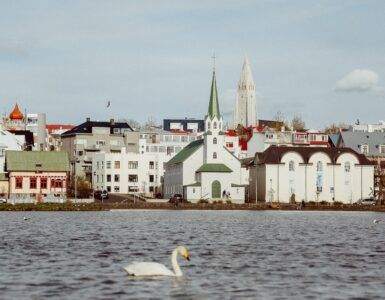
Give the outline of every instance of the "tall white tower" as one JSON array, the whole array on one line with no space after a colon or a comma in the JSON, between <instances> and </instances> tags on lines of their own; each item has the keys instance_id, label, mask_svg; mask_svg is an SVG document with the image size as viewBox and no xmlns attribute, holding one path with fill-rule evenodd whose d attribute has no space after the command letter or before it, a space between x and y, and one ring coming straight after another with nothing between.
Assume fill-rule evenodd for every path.
<instances>
[{"instance_id":1,"label":"tall white tower","mask_svg":"<svg viewBox=\"0 0 385 300\"><path fill-rule=\"evenodd\" d=\"M246 55L243 65L240 78L238 85L236 103L234 113L234 127L236 128L239 124L245 127L255 126L257 122L256 109L256 101L255 86L251 70L250 64Z\"/></svg>"}]
</instances>

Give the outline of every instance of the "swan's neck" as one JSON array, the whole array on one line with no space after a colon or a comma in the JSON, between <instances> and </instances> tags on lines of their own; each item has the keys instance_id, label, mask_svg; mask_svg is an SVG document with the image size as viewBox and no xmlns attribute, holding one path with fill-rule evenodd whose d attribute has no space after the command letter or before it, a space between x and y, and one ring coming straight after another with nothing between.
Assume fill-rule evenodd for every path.
<instances>
[{"instance_id":1,"label":"swan's neck","mask_svg":"<svg viewBox=\"0 0 385 300\"><path fill-rule=\"evenodd\" d=\"M181 270L178 264L177 259L178 252L176 248L172 253L171 258L172 265L174 270L175 276L181 276L183 275Z\"/></svg>"}]
</instances>

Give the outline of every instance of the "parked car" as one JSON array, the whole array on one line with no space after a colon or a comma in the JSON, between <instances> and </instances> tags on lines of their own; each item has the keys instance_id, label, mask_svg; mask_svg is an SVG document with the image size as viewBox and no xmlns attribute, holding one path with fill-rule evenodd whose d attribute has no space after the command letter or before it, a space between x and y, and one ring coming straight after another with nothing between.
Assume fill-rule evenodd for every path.
<instances>
[{"instance_id":1,"label":"parked car","mask_svg":"<svg viewBox=\"0 0 385 300\"><path fill-rule=\"evenodd\" d=\"M361 205L375 205L376 203L375 199L372 197L367 197L369 198L365 198L358 200L358 202L357 203Z\"/></svg>"},{"instance_id":2,"label":"parked car","mask_svg":"<svg viewBox=\"0 0 385 300\"><path fill-rule=\"evenodd\" d=\"M94 192L94 198L100 200L104 200L109 199L109 196L107 191L106 190L100 191L102 190L98 190Z\"/></svg>"},{"instance_id":3,"label":"parked car","mask_svg":"<svg viewBox=\"0 0 385 300\"><path fill-rule=\"evenodd\" d=\"M4 204L7 203L7 199L5 198L0 198L0 203Z\"/></svg>"},{"instance_id":4,"label":"parked car","mask_svg":"<svg viewBox=\"0 0 385 300\"><path fill-rule=\"evenodd\" d=\"M169 203L171 203L175 204L184 202L183 196L180 194L175 194L170 198Z\"/></svg>"}]
</instances>

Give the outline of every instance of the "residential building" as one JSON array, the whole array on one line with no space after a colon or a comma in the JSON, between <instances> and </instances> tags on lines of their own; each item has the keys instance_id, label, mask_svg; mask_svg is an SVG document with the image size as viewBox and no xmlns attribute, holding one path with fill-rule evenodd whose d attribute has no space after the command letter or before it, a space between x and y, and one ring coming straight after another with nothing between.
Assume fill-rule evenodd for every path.
<instances>
[{"instance_id":1,"label":"residential building","mask_svg":"<svg viewBox=\"0 0 385 300\"><path fill-rule=\"evenodd\" d=\"M385 121L380 120L377 124L361 124L358 120L356 124L350 126L349 131L358 132L370 132L368 133L375 132L385 132Z\"/></svg>"},{"instance_id":2,"label":"residential building","mask_svg":"<svg viewBox=\"0 0 385 300\"><path fill-rule=\"evenodd\" d=\"M303 147L271 146L262 153L257 153L250 167L250 202L277 202L288 203L292 200L298 201L325 201L330 202L337 201L345 203L354 203L361 199L373 196L374 180L374 166L365 156L349 148Z\"/></svg>"},{"instance_id":3,"label":"residential building","mask_svg":"<svg viewBox=\"0 0 385 300\"><path fill-rule=\"evenodd\" d=\"M121 149L125 147L125 138L128 133L132 132L130 125L125 122L116 122L112 118L110 122L92 121L88 118L85 122L65 132L61 136L62 150L66 151L69 154L71 166L71 174L76 177L84 177L88 182L92 182L92 160L95 153L102 152L110 153L111 152L120 153Z\"/></svg>"},{"instance_id":4,"label":"residential building","mask_svg":"<svg viewBox=\"0 0 385 300\"><path fill-rule=\"evenodd\" d=\"M370 160L376 163L380 168L385 169L385 132L377 131L372 132L358 131L342 131L337 134L331 136L330 138L333 143L333 146L339 148L344 147L348 147L353 149L358 152L363 154Z\"/></svg>"},{"instance_id":5,"label":"residential building","mask_svg":"<svg viewBox=\"0 0 385 300\"><path fill-rule=\"evenodd\" d=\"M74 128L75 127L74 125L64 124L48 124L46 125L47 139L47 148L52 151L53 150L57 151L61 150L62 146L61 137L62 134Z\"/></svg>"},{"instance_id":6,"label":"residential building","mask_svg":"<svg viewBox=\"0 0 385 300\"><path fill-rule=\"evenodd\" d=\"M204 120L193 119L189 118L184 118L186 119L164 119L163 122L163 130L167 131L182 132L193 132L197 133L204 132Z\"/></svg>"},{"instance_id":7,"label":"residential building","mask_svg":"<svg viewBox=\"0 0 385 300\"><path fill-rule=\"evenodd\" d=\"M100 152L94 156L93 168L93 185L95 189L118 193L138 193L153 197L157 194L162 194L162 185L164 173L164 164L168 161L190 142L197 139L197 134L193 132L171 132L159 130L148 130L150 131L133 132L129 133L127 137L135 147L124 149L120 152L110 153ZM115 162L118 162L119 168L114 168ZM117 174L117 180L114 179ZM133 140L137 137L137 141Z\"/></svg>"},{"instance_id":8,"label":"residential building","mask_svg":"<svg viewBox=\"0 0 385 300\"><path fill-rule=\"evenodd\" d=\"M64 202L66 198L69 168L69 158L67 153L54 151L50 152L44 151L6 151L6 170L8 174L9 182L9 197L11 203L38 202Z\"/></svg>"},{"instance_id":9,"label":"residential building","mask_svg":"<svg viewBox=\"0 0 385 300\"><path fill-rule=\"evenodd\" d=\"M225 146L225 134L223 131L223 120L219 108L218 95L216 83L215 71L213 71L209 105L207 114L205 118L205 126L206 130L202 138L190 143L167 163L165 167L164 186L164 191L165 197L170 197L175 193L183 194L185 199L196 202L202 199L224 199L231 198L232 201L243 203L245 198L245 179L244 179L240 160L231 153Z\"/></svg>"},{"instance_id":10,"label":"residential building","mask_svg":"<svg viewBox=\"0 0 385 300\"><path fill-rule=\"evenodd\" d=\"M19 151L23 150L25 145L25 141L24 136L20 136L13 134L8 131L1 128L0 129L0 174L5 172L5 154L7 150L15 150Z\"/></svg>"},{"instance_id":11,"label":"residential building","mask_svg":"<svg viewBox=\"0 0 385 300\"><path fill-rule=\"evenodd\" d=\"M250 64L247 57L245 57L237 90L237 95L234 113L234 129L239 125L246 127L255 126L257 122L256 105L256 99L255 86L251 70Z\"/></svg>"}]
</instances>

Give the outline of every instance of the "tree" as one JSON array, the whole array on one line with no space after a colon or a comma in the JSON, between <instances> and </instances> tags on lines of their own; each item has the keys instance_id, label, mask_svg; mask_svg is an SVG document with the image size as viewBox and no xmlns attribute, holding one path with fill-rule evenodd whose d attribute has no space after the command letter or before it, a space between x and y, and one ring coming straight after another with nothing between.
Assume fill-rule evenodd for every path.
<instances>
[{"instance_id":1,"label":"tree","mask_svg":"<svg viewBox=\"0 0 385 300\"><path fill-rule=\"evenodd\" d=\"M298 131L304 131L305 129L305 123L300 115L295 115L292 120L291 122L291 126L293 130Z\"/></svg>"},{"instance_id":2,"label":"tree","mask_svg":"<svg viewBox=\"0 0 385 300\"><path fill-rule=\"evenodd\" d=\"M89 198L92 194L92 190L90 182L89 182L83 177L77 177L76 184L76 194L77 198ZM74 185L75 180L73 179L72 178L68 191L68 196L71 197L75 197L75 183Z\"/></svg>"},{"instance_id":3,"label":"tree","mask_svg":"<svg viewBox=\"0 0 385 300\"><path fill-rule=\"evenodd\" d=\"M350 126L344 123L340 123L336 124L337 123L333 123L325 127L324 132L327 134L335 134L341 131L342 130L346 129Z\"/></svg>"},{"instance_id":4,"label":"tree","mask_svg":"<svg viewBox=\"0 0 385 300\"><path fill-rule=\"evenodd\" d=\"M137 121L133 119L129 119L128 118L127 123L132 129L136 130L140 130L141 128L141 124Z\"/></svg>"}]
</instances>

